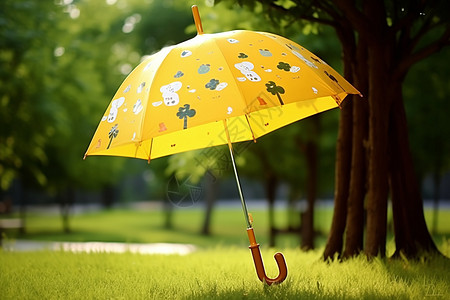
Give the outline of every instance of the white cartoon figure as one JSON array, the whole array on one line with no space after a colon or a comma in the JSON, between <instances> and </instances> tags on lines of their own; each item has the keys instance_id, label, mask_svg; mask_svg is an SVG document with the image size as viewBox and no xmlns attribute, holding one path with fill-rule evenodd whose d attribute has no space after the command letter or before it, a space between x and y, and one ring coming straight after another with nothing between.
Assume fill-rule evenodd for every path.
<instances>
[{"instance_id":1,"label":"white cartoon figure","mask_svg":"<svg viewBox=\"0 0 450 300\"><path fill-rule=\"evenodd\" d=\"M178 104L179 102L179 97L177 93L176 92L181 89L182 85L182 83L178 81L169 84L161 87L160 91L164 100L164 104L167 106L173 106Z\"/></svg>"},{"instance_id":2,"label":"white cartoon figure","mask_svg":"<svg viewBox=\"0 0 450 300\"><path fill-rule=\"evenodd\" d=\"M254 65L250 62L245 61L240 63L235 64L235 67L239 70L240 70L243 75L249 80L253 82L261 81L261 80L260 76L253 71Z\"/></svg>"},{"instance_id":3,"label":"white cartoon figure","mask_svg":"<svg viewBox=\"0 0 450 300\"><path fill-rule=\"evenodd\" d=\"M133 113L136 115L140 112L142 111L143 107L141 100L142 99L138 99L136 103L134 104L133 109Z\"/></svg>"},{"instance_id":4,"label":"white cartoon figure","mask_svg":"<svg viewBox=\"0 0 450 300\"><path fill-rule=\"evenodd\" d=\"M121 97L112 101L110 111L107 120L110 123L114 122L117 116L119 107L121 107L124 102L125 98L123 97Z\"/></svg>"},{"instance_id":5,"label":"white cartoon figure","mask_svg":"<svg viewBox=\"0 0 450 300\"><path fill-rule=\"evenodd\" d=\"M225 82L222 82L218 84L215 90L217 91L221 91L222 90L229 85Z\"/></svg>"},{"instance_id":6,"label":"white cartoon figure","mask_svg":"<svg viewBox=\"0 0 450 300\"><path fill-rule=\"evenodd\" d=\"M303 56L303 55L298 52L294 50L292 50L292 53L302 60L310 67L317 68L315 69L319 68L312 62L308 60L304 57Z\"/></svg>"}]
</instances>

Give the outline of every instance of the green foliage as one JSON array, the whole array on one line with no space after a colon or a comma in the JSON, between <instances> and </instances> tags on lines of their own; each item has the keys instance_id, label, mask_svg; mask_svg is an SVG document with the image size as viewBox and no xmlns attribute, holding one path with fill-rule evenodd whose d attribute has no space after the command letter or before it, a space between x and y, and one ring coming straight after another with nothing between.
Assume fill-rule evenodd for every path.
<instances>
[{"instance_id":1,"label":"green foliage","mask_svg":"<svg viewBox=\"0 0 450 300\"><path fill-rule=\"evenodd\" d=\"M97 125L117 87L131 69L140 62L142 55L151 53L168 44L186 39L184 28L193 21L188 7L178 2L168 5L159 1L150 2L134 1L119 2L109 1L13 1L5 0L0 5L0 124L0 190L7 190L15 178L19 179L25 187L34 187L55 193L66 188L97 188L106 184L115 183L125 174L122 170L126 169L128 174L142 171L147 165L137 166L124 159L102 157L81 160ZM160 25L170 23L170 27Z\"/></svg>"},{"instance_id":2,"label":"green foliage","mask_svg":"<svg viewBox=\"0 0 450 300\"><path fill-rule=\"evenodd\" d=\"M421 177L431 173L440 176L450 169L450 141L448 138L450 135L450 128L447 121L450 104L447 97L450 93L450 86L447 84L450 77L450 71L442 62L447 61L450 57L450 48L447 47L435 55L413 67L408 75L404 89L404 94L406 101L406 108L409 122L411 146L417 171Z\"/></svg>"}]
</instances>

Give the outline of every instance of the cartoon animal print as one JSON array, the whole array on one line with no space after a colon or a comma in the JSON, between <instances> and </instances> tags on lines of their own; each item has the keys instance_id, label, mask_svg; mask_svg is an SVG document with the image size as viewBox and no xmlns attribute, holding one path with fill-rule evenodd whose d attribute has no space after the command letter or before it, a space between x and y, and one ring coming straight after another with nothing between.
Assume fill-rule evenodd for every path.
<instances>
[{"instance_id":1,"label":"cartoon animal print","mask_svg":"<svg viewBox=\"0 0 450 300\"><path fill-rule=\"evenodd\" d=\"M205 74L209 72L210 70L210 64L203 64L197 69L199 70L197 70L199 74Z\"/></svg>"},{"instance_id":2,"label":"cartoon animal print","mask_svg":"<svg viewBox=\"0 0 450 300\"><path fill-rule=\"evenodd\" d=\"M310 67L318 69L316 68L318 68L315 64L304 57L303 55L298 52L294 50L292 50L292 53L299 58L305 62L305 64L309 66Z\"/></svg>"},{"instance_id":3,"label":"cartoon animal print","mask_svg":"<svg viewBox=\"0 0 450 300\"><path fill-rule=\"evenodd\" d=\"M272 55L272 53L267 49L259 49L260 54L265 57L271 57Z\"/></svg>"},{"instance_id":4,"label":"cartoon animal print","mask_svg":"<svg viewBox=\"0 0 450 300\"><path fill-rule=\"evenodd\" d=\"M190 117L194 117L196 113L195 109L190 109L190 105L189 104L185 104L184 106L179 108L177 114L175 115L177 115L179 119L183 119L184 120L183 125L183 129L187 129L187 118Z\"/></svg>"},{"instance_id":5,"label":"cartoon animal print","mask_svg":"<svg viewBox=\"0 0 450 300\"><path fill-rule=\"evenodd\" d=\"M289 73L291 66L288 64L290 63L280 62L279 62L277 66L278 69L288 71Z\"/></svg>"},{"instance_id":6,"label":"cartoon animal print","mask_svg":"<svg viewBox=\"0 0 450 300\"><path fill-rule=\"evenodd\" d=\"M280 86L277 86L275 82L271 81L270 81L265 84L267 88L267 91L274 95L276 95L281 105L284 105L284 103L280 95L280 94L284 94L285 92L284 88Z\"/></svg>"},{"instance_id":7,"label":"cartoon animal print","mask_svg":"<svg viewBox=\"0 0 450 300\"><path fill-rule=\"evenodd\" d=\"M181 71L177 71L177 72L174 76L174 78L179 78L183 76L185 74Z\"/></svg>"},{"instance_id":8,"label":"cartoon animal print","mask_svg":"<svg viewBox=\"0 0 450 300\"><path fill-rule=\"evenodd\" d=\"M252 70L254 69L254 65L250 62L245 61L240 63L235 64L235 67L239 70L240 70L243 75L249 80L253 82L257 82L262 80L261 79L260 76L253 71Z\"/></svg>"},{"instance_id":9,"label":"cartoon animal print","mask_svg":"<svg viewBox=\"0 0 450 300\"><path fill-rule=\"evenodd\" d=\"M215 90L217 87L219 83L219 80L215 79L211 79L206 85L205 83L205 88L212 90Z\"/></svg>"},{"instance_id":10,"label":"cartoon animal print","mask_svg":"<svg viewBox=\"0 0 450 300\"><path fill-rule=\"evenodd\" d=\"M181 89L182 85L182 83L178 81L171 83L167 85L161 86L160 91L164 100L164 104L167 106L174 106L178 104L179 102L179 96L176 92Z\"/></svg>"},{"instance_id":11,"label":"cartoon animal print","mask_svg":"<svg viewBox=\"0 0 450 300\"><path fill-rule=\"evenodd\" d=\"M119 107L121 107L125 100L125 97L121 97L112 101L110 111L107 120L110 123L114 122L117 117L118 111L119 111Z\"/></svg>"},{"instance_id":12,"label":"cartoon animal print","mask_svg":"<svg viewBox=\"0 0 450 300\"><path fill-rule=\"evenodd\" d=\"M181 54L179 55L182 57L187 57L193 54L192 53L190 50L183 50Z\"/></svg>"},{"instance_id":13,"label":"cartoon animal print","mask_svg":"<svg viewBox=\"0 0 450 300\"><path fill-rule=\"evenodd\" d=\"M163 132L167 130L167 128L164 122L160 122L162 123L159 123L159 132Z\"/></svg>"}]
</instances>

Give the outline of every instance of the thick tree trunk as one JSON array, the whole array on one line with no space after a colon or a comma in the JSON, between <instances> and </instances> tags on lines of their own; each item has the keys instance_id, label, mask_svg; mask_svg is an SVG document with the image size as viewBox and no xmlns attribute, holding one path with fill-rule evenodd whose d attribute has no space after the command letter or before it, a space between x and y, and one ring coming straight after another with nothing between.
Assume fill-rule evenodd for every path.
<instances>
[{"instance_id":1,"label":"thick tree trunk","mask_svg":"<svg viewBox=\"0 0 450 300\"><path fill-rule=\"evenodd\" d=\"M356 97L350 94L341 105L336 152L335 177L335 190L334 209L332 223L327 243L323 255L324 260L333 259L336 254L341 256L343 249L344 242L343 238L345 233L347 214L347 210L351 173L352 147L353 123L353 103ZM356 55L356 43L354 31L345 26L336 28L336 32L343 46L344 77L351 82L354 78L355 68L354 59Z\"/></svg>"},{"instance_id":2,"label":"thick tree trunk","mask_svg":"<svg viewBox=\"0 0 450 300\"><path fill-rule=\"evenodd\" d=\"M353 99L348 99L342 103L342 108L340 112L339 128L338 133L335 174L335 190L334 209L331 228L323 255L324 260L333 259L336 254L340 255L343 248L343 236L345 231L347 212L347 201L349 193L349 189L351 164L351 151L352 129L352 115Z\"/></svg>"},{"instance_id":3,"label":"thick tree trunk","mask_svg":"<svg viewBox=\"0 0 450 300\"><path fill-rule=\"evenodd\" d=\"M402 97L401 82L394 82L391 87L393 98L393 108L390 114L390 130L389 134L390 148L390 182L392 194L392 199L396 250L393 256L396 257L401 254L409 258L416 257L422 252L438 252L429 232L425 220L423 212L423 204L419 186L413 166L411 153L409 147L406 116L403 104Z\"/></svg>"},{"instance_id":4,"label":"thick tree trunk","mask_svg":"<svg viewBox=\"0 0 450 300\"><path fill-rule=\"evenodd\" d=\"M345 247L343 257L351 257L357 255L363 250L364 242L364 202L366 191L367 174L366 173L366 143L368 131L368 106L367 99L362 99L358 96L354 95L350 101L354 101L353 106L353 124L352 147L351 177L350 181L348 205L345 241ZM360 39L357 48L357 58L358 64L355 64L355 82L361 92L366 95L368 89L367 74L367 44Z\"/></svg>"},{"instance_id":5,"label":"thick tree trunk","mask_svg":"<svg viewBox=\"0 0 450 300\"><path fill-rule=\"evenodd\" d=\"M369 68L369 142L368 157L369 161L368 172L367 215L367 236L365 248L366 255L370 257L379 255L384 258L386 248L387 216L388 184L388 125L390 106L390 95L386 94L389 90L389 47L388 43L383 43L375 44L373 42L368 50L369 56L368 60Z\"/></svg>"}]
</instances>

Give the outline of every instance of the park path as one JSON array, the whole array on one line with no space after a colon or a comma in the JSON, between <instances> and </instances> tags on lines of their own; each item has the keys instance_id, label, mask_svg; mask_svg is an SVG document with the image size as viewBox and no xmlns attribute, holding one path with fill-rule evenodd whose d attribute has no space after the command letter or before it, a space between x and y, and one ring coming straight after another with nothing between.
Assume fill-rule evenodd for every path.
<instances>
[{"instance_id":1,"label":"park path","mask_svg":"<svg viewBox=\"0 0 450 300\"><path fill-rule=\"evenodd\" d=\"M160 255L186 255L196 250L196 246L189 244L161 243L151 243L147 244L129 243L101 242L49 242L25 240L3 241L3 250L6 251L22 252L31 251L67 251L77 253L81 252L90 253L124 253L128 252L132 253Z\"/></svg>"}]
</instances>

